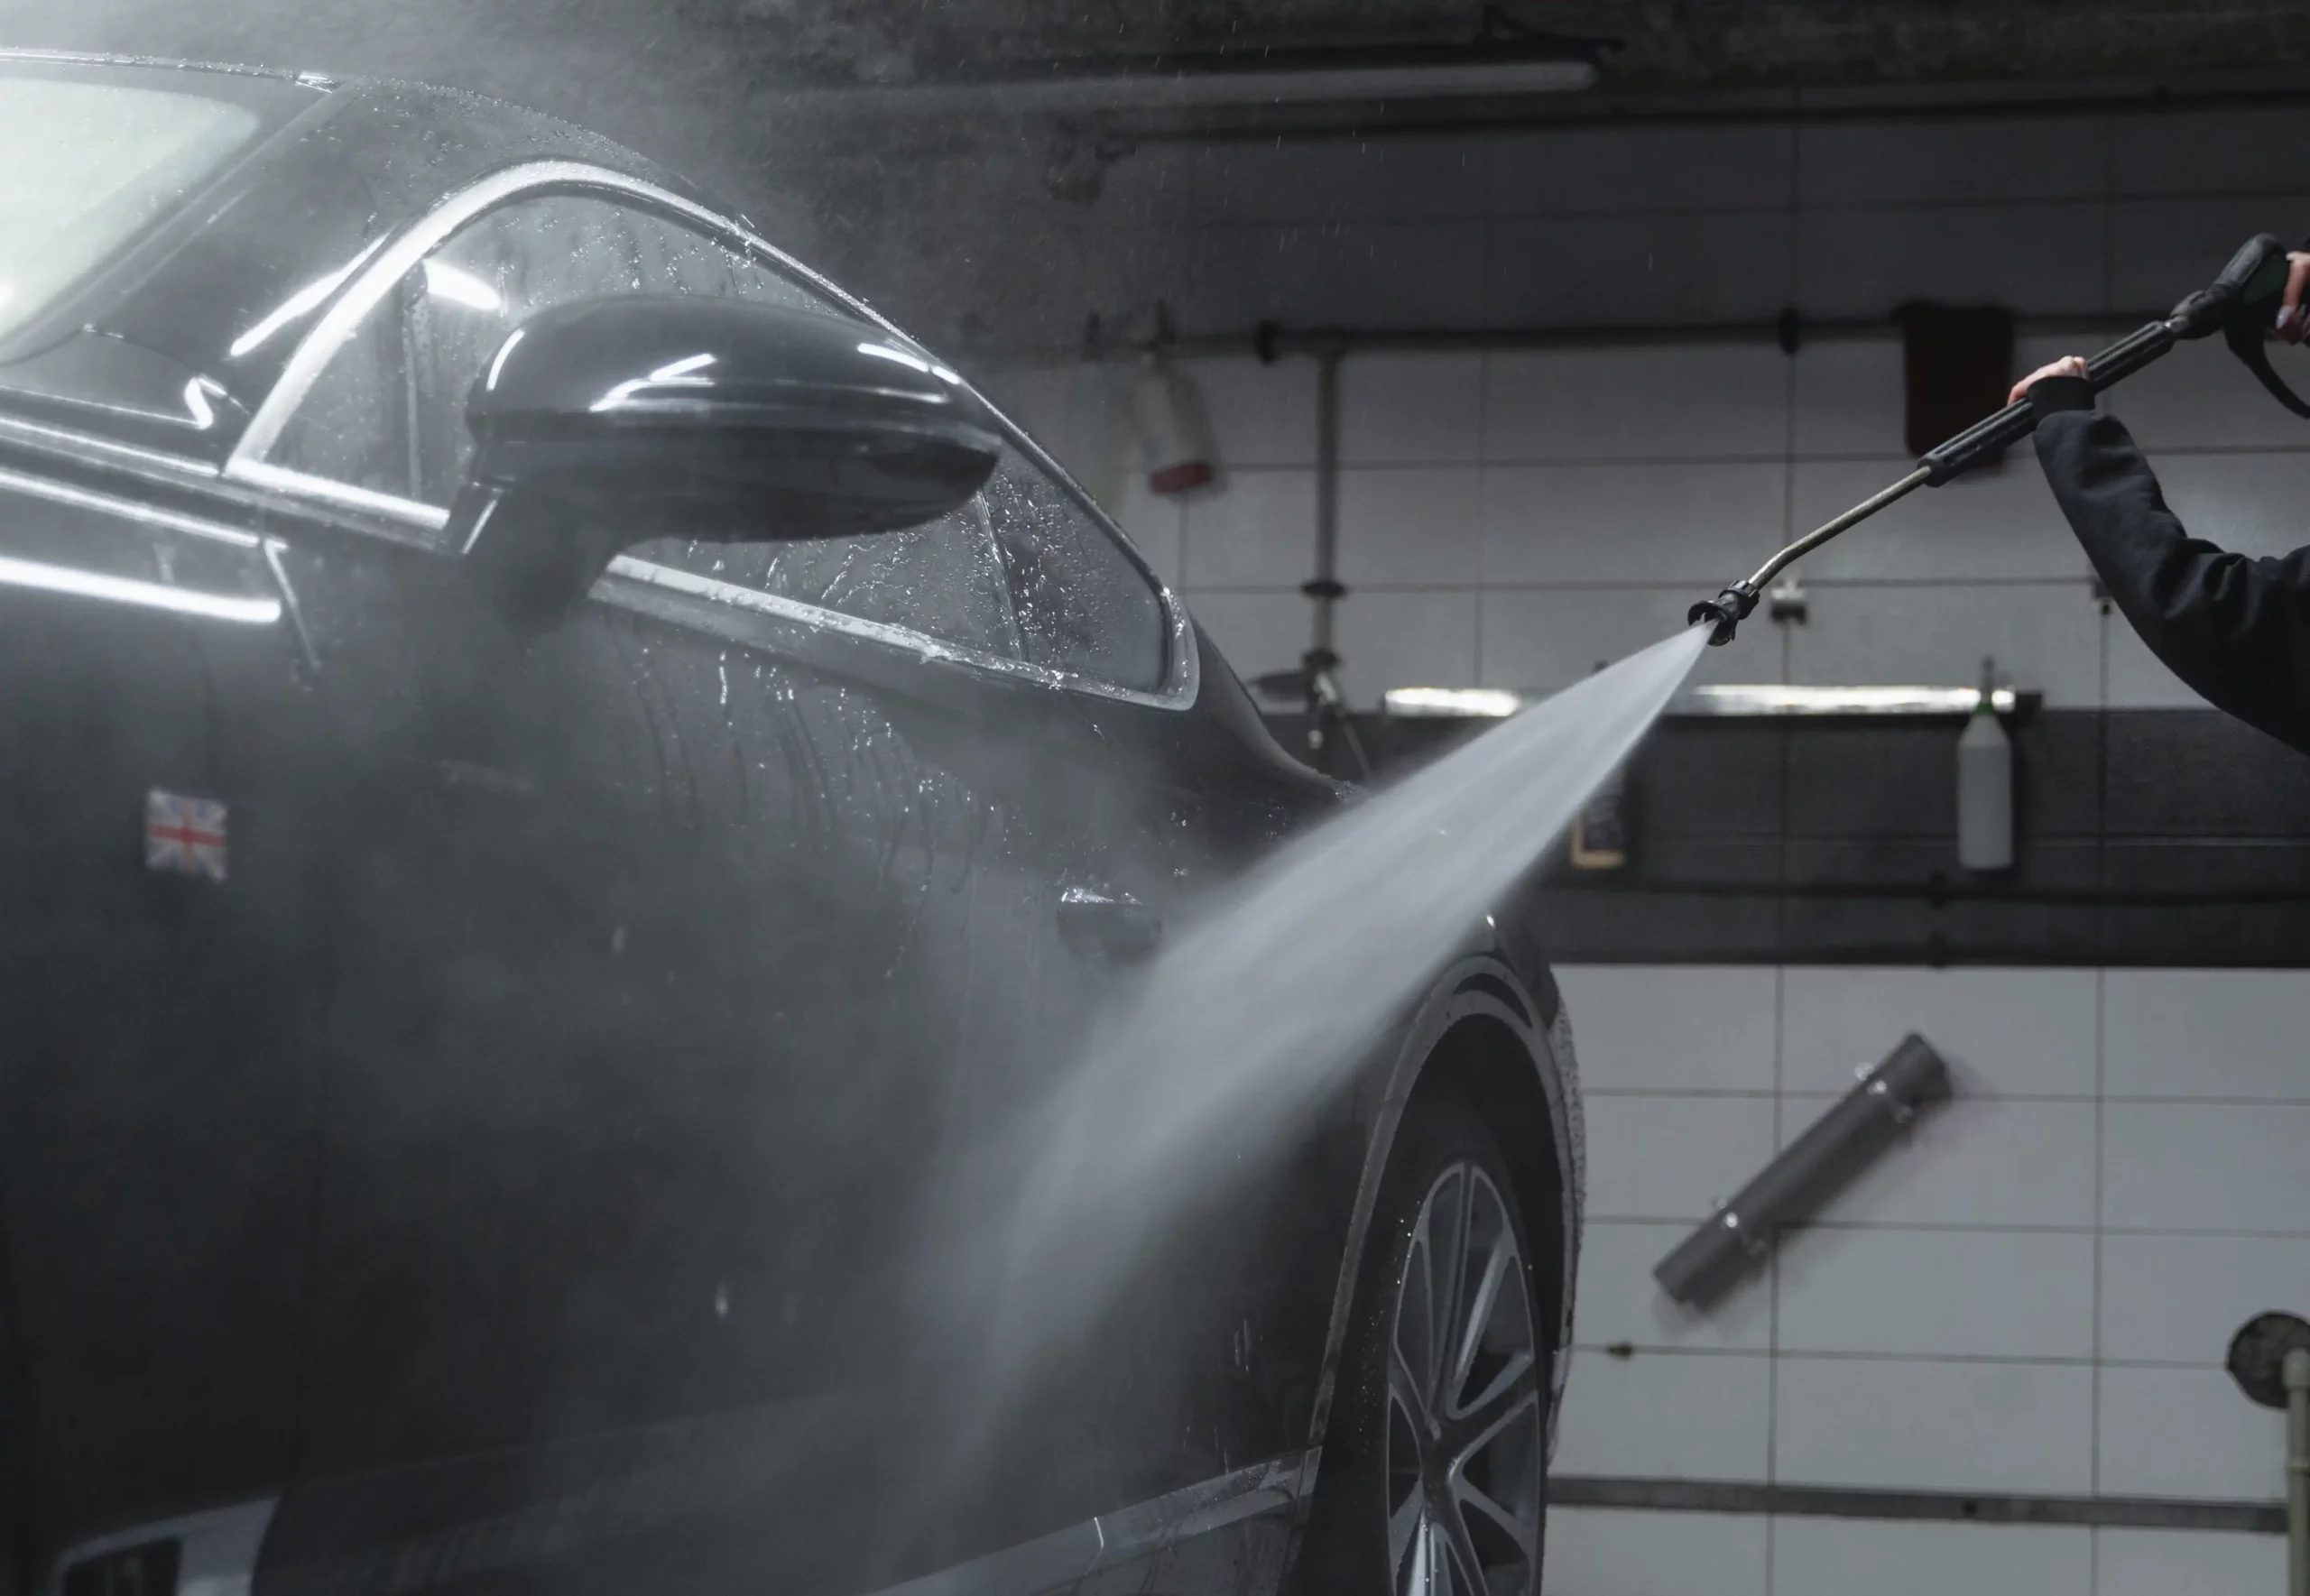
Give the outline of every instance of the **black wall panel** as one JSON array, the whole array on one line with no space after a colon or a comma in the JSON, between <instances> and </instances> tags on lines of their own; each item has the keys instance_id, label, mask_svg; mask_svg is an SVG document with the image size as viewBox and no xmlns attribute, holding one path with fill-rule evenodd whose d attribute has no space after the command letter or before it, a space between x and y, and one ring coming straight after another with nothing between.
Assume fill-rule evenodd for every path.
<instances>
[{"instance_id":1,"label":"black wall panel","mask_svg":"<svg viewBox=\"0 0 2310 1596\"><path fill-rule=\"evenodd\" d=\"M2051 711L2015 721L2017 864L2011 871L1974 876L1955 863L1955 720L1835 718L1732 720L1671 717L1657 727L1626 773L1625 814L1632 845L1628 867L1610 872L1573 872L1557 848L1525 897L1543 941L1559 961L2310 966L2310 760L2212 710ZM1375 715L1357 722L1380 783L1480 732L1484 723L1392 722ZM1288 747L1305 747L1296 717L1273 722Z\"/></svg>"}]
</instances>

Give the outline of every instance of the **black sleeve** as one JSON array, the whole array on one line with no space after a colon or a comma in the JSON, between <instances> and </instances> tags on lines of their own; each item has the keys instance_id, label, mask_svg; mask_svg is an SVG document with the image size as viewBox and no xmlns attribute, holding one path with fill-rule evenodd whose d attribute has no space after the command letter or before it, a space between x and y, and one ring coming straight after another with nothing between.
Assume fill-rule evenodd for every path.
<instances>
[{"instance_id":1,"label":"black sleeve","mask_svg":"<svg viewBox=\"0 0 2310 1596\"><path fill-rule=\"evenodd\" d=\"M2031 387L2039 411L2035 445L2055 495L2117 606L2158 658L2207 701L2305 752L2310 752L2310 547L2275 559L2230 553L2188 535L2164 502L2158 484L2124 427L2112 416L2096 413L2084 379L2051 377Z\"/></svg>"}]
</instances>

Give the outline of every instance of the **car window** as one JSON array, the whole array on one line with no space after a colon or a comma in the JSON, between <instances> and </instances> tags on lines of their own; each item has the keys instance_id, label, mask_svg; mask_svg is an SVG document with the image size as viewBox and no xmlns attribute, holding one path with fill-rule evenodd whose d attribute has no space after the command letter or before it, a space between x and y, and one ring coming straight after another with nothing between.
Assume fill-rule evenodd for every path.
<instances>
[{"instance_id":1,"label":"car window","mask_svg":"<svg viewBox=\"0 0 2310 1596\"><path fill-rule=\"evenodd\" d=\"M1015 447L1006 445L994 475L971 503L934 523L907 531L782 543L735 545L665 540L639 547L635 555L749 588L929 633L942 639L1113 686L1149 691L1160 687L1167 658L1167 620L1156 588L1104 527L1067 491Z\"/></svg>"},{"instance_id":2,"label":"car window","mask_svg":"<svg viewBox=\"0 0 2310 1596\"><path fill-rule=\"evenodd\" d=\"M555 192L512 201L473 220L413 268L328 365L282 435L274 463L364 488L445 507L452 502L472 453L462 411L470 387L511 329L541 310L574 301L632 293L688 293L748 298L796 308L846 314L780 272L697 229L620 200L587 193Z\"/></svg>"},{"instance_id":3,"label":"car window","mask_svg":"<svg viewBox=\"0 0 2310 1596\"><path fill-rule=\"evenodd\" d=\"M1036 663L1117 687L1152 691L1163 682L1168 629L1162 604L1151 582L1102 524L1062 486L1016 448L1006 447L997 471L982 495L1003 558L1025 657Z\"/></svg>"},{"instance_id":4,"label":"car window","mask_svg":"<svg viewBox=\"0 0 2310 1596\"><path fill-rule=\"evenodd\" d=\"M196 185L217 172L260 129L260 118L253 109L197 94L99 82L59 80L16 70L0 72L0 334L21 328L144 229L181 204ZM196 74L178 74L171 80L196 81Z\"/></svg>"},{"instance_id":5,"label":"car window","mask_svg":"<svg viewBox=\"0 0 2310 1596\"><path fill-rule=\"evenodd\" d=\"M666 539L639 545L630 551L634 557L865 620L899 626L1004 659L1023 657L1005 577L982 494L962 509L921 527L894 532L789 541L731 544Z\"/></svg>"},{"instance_id":6,"label":"car window","mask_svg":"<svg viewBox=\"0 0 2310 1596\"><path fill-rule=\"evenodd\" d=\"M333 359L282 434L275 463L377 492L448 507L471 459L463 407L472 384L513 328L537 313L564 303L629 293L734 296L844 317L851 313L745 253L661 214L596 194L557 192L513 201L472 221L420 263ZM627 550L633 557L1007 657L1022 655L1004 573L983 499L934 524L892 535L743 545L659 539Z\"/></svg>"}]
</instances>

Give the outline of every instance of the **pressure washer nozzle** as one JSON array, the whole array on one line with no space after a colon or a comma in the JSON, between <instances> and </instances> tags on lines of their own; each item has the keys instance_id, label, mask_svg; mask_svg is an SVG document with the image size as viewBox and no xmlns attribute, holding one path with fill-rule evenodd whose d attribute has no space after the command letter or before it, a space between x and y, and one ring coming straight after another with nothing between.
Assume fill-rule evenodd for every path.
<instances>
[{"instance_id":1,"label":"pressure washer nozzle","mask_svg":"<svg viewBox=\"0 0 2310 1596\"><path fill-rule=\"evenodd\" d=\"M1714 627L1709 641L1711 646L1721 646L1732 641L1740 622L1751 613L1759 603L1760 594L1755 585L1743 581L1728 586L1714 598L1696 603L1688 612L1688 624L1714 622Z\"/></svg>"}]
</instances>

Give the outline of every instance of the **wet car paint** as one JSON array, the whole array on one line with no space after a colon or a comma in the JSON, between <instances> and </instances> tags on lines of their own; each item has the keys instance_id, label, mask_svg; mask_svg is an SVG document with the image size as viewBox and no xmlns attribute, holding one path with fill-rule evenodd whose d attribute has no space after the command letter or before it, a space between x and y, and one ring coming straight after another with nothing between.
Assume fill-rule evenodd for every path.
<instances>
[{"instance_id":1,"label":"wet car paint","mask_svg":"<svg viewBox=\"0 0 2310 1596\"><path fill-rule=\"evenodd\" d=\"M947 1404L968 1386L972 1324L926 1316L926 1221L956 1161L1059 1068L1131 954L1059 934L1070 892L1177 923L1202 891L1341 798L1274 745L1226 665L1177 611L1164 687L1125 693L791 606L741 607L648 561L623 562L559 628L509 628L417 525L219 473L328 298L234 354L281 307L469 183L532 161L583 161L698 202L673 179L589 134L469 97L400 86L273 87L310 97L262 150L135 248L141 273L107 274L0 374L0 555L80 584L0 583L6 945L0 1180L13 1358L6 1465L26 1482L4 1522L25 1586L54 1577L62 1549L211 1508L263 1522L256 1590L723 1588L863 1589L962 1564L989 1589L1082 1574L1259 1590L1279 1576L1309 1481L1357 1213L1420 1057L1379 1038L1371 1069L1304 1145L1197 1213L1014 1419L956 1457ZM153 789L223 802L231 819L224 881L143 869L137 826ZM1521 946L1448 973L1437 1002L1492 982L1544 1075L1554 987ZM199 429L106 401L124 366L88 336L215 382L218 400Z\"/></svg>"}]
</instances>

